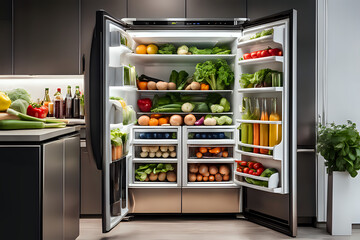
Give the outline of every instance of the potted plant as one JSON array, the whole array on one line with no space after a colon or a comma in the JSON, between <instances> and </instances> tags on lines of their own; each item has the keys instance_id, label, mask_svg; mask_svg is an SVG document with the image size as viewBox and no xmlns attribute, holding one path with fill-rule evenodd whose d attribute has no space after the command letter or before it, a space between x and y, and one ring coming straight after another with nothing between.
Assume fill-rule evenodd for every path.
<instances>
[{"instance_id":1,"label":"potted plant","mask_svg":"<svg viewBox=\"0 0 360 240\"><path fill-rule=\"evenodd\" d=\"M353 178L357 176L357 172L360 168L360 135L356 128L356 124L348 120L347 124L339 125L335 125L334 123L327 125L320 125L319 129L317 149L320 154L324 157L328 175L328 195L327 218L327 231L333 235L351 235L351 207L350 201L351 196L349 191L350 179L349 175Z\"/></svg>"}]
</instances>

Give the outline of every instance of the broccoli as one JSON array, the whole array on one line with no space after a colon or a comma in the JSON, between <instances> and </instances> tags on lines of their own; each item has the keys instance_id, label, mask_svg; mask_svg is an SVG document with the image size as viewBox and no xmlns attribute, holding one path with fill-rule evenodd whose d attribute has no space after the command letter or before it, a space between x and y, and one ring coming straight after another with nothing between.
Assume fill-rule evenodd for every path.
<instances>
[{"instance_id":1,"label":"broccoli","mask_svg":"<svg viewBox=\"0 0 360 240\"><path fill-rule=\"evenodd\" d=\"M165 45L161 45L159 48L158 53L161 54L174 54L176 53L176 49L174 45L172 44L163 44Z\"/></svg>"}]
</instances>

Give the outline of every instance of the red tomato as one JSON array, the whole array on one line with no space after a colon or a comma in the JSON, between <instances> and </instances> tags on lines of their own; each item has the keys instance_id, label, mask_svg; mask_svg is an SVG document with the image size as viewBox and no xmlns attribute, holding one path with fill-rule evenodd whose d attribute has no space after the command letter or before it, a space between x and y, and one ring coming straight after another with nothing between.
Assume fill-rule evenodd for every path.
<instances>
[{"instance_id":1,"label":"red tomato","mask_svg":"<svg viewBox=\"0 0 360 240\"><path fill-rule=\"evenodd\" d=\"M262 167L256 170L256 172L260 174L264 171L264 168Z\"/></svg>"},{"instance_id":2,"label":"red tomato","mask_svg":"<svg viewBox=\"0 0 360 240\"><path fill-rule=\"evenodd\" d=\"M260 50L256 52L257 56L257 58L260 58L261 56L261 52L263 51Z\"/></svg>"},{"instance_id":3,"label":"red tomato","mask_svg":"<svg viewBox=\"0 0 360 240\"><path fill-rule=\"evenodd\" d=\"M243 166L247 166L247 162L245 161L240 161L240 165Z\"/></svg>"},{"instance_id":4,"label":"red tomato","mask_svg":"<svg viewBox=\"0 0 360 240\"><path fill-rule=\"evenodd\" d=\"M243 170L244 173L248 173L250 169L247 167L246 166Z\"/></svg>"},{"instance_id":5,"label":"red tomato","mask_svg":"<svg viewBox=\"0 0 360 240\"><path fill-rule=\"evenodd\" d=\"M254 167L254 162L248 162L248 167L251 169L255 168Z\"/></svg>"},{"instance_id":6,"label":"red tomato","mask_svg":"<svg viewBox=\"0 0 360 240\"><path fill-rule=\"evenodd\" d=\"M249 53L245 53L243 56L243 58L244 60L251 59L251 54Z\"/></svg>"},{"instance_id":7,"label":"red tomato","mask_svg":"<svg viewBox=\"0 0 360 240\"><path fill-rule=\"evenodd\" d=\"M257 53L256 52L252 52L251 54L251 58L254 58L252 59L257 58Z\"/></svg>"},{"instance_id":8,"label":"red tomato","mask_svg":"<svg viewBox=\"0 0 360 240\"><path fill-rule=\"evenodd\" d=\"M263 167L261 163L254 163L253 167L254 169L258 169L262 167Z\"/></svg>"},{"instance_id":9,"label":"red tomato","mask_svg":"<svg viewBox=\"0 0 360 240\"><path fill-rule=\"evenodd\" d=\"M255 171L253 175L258 176L262 175L261 174L261 173L256 171L256 173Z\"/></svg>"},{"instance_id":10,"label":"red tomato","mask_svg":"<svg viewBox=\"0 0 360 240\"><path fill-rule=\"evenodd\" d=\"M248 172L248 174L249 174L253 175L254 174L254 170L250 169Z\"/></svg>"},{"instance_id":11,"label":"red tomato","mask_svg":"<svg viewBox=\"0 0 360 240\"><path fill-rule=\"evenodd\" d=\"M282 51L279 51L278 54L278 56L282 56L283 55Z\"/></svg>"},{"instance_id":12,"label":"red tomato","mask_svg":"<svg viewBox=\"0 0 360 240\"><path fill-rule=\"evenodd\" d=\"M261 51L261 57L265 57L270 56L269 50L265 50Z\"/></svg>"},{"instance_id":13,"label":"red tomato","mask_svg":"<svg viewBox=\"0 0 360 240\"><path fill-rule=\"evenodd\" d=\"M238 172L242 172L243 171L242 168L239 167L235 170Z\"/></svg>"},{"instance_id":14,"label":"red tomato","mask_svg":"<svg viewBox=\"0 0 360 240\"><path fill-rule=\"evenodd\" d=\"M279 52L282 51L278 48L270 49L272 48L268 49L269 54L272 56L279 56Z\"/></svg>"}]
</instances>

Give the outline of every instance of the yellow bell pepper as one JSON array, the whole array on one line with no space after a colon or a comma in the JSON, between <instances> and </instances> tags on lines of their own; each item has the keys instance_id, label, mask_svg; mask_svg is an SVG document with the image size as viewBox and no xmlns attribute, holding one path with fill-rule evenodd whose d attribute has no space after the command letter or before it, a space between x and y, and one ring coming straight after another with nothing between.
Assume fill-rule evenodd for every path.
<instances>
[{"instance_id":1,"label":"yellow bell pepper","mask_svg":"<svg viewBox=\"0 0 360 240\"><path fill-rule=\"evenodd\" d=\"M6 111L9 107L11 105L11 101L9 97L3 92L0 92L0 111Z\"/></svg>"}]
</instances>

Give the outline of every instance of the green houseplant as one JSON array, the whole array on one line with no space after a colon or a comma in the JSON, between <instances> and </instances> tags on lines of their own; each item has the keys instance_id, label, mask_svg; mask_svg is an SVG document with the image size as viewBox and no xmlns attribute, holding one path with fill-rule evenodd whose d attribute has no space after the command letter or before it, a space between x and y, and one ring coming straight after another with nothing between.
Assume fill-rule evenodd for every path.
<instances>
[{"instance_id":1,"label":"green houseplant","mask_svg":"<svg viewBox=\"0 0 360 240\"><path fill-rule=\"evenodd\" d=\"M327 170L328 174L332 174L333 171L338 171L342 172L347 171L353 178L357 176L357 172L360 168L360 137L359 133L356 129L356 124L348 120L347 124L339 125L335 125L334 123L327 125L320 125L319 129L318 140L317 148L319 153L324 157Z\"/></svg>"}]
</instances>

